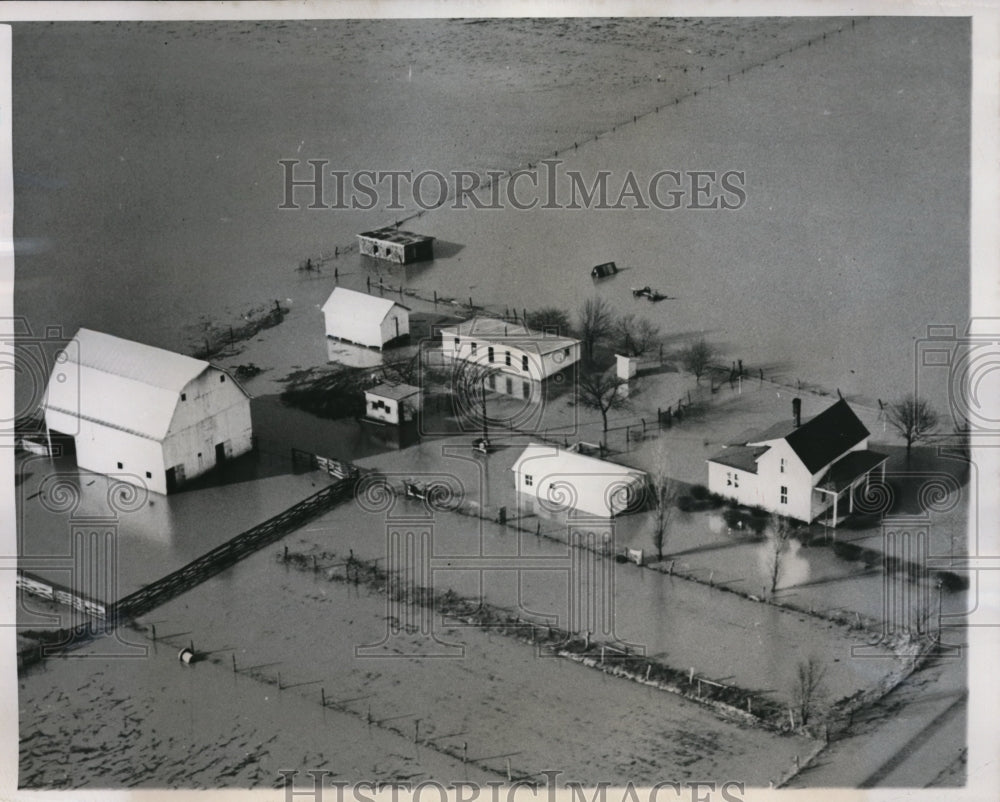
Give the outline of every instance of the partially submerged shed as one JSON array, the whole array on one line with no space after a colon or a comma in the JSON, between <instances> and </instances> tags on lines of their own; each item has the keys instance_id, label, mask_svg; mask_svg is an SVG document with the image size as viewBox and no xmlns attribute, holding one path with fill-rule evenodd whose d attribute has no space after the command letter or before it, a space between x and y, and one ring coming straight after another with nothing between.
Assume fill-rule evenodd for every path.
<instances>
[{"instance_id":1,"label":"partially submerged shed","mask_svg":"<svg viewBox=\"0 0 1000 802\"><path fill-rule=\"evenodd\" d=\"M433 237L387 227L358 234L359 253L365 255L399 264L407 264L433 259Z\"/></svg>"}]
</instances>

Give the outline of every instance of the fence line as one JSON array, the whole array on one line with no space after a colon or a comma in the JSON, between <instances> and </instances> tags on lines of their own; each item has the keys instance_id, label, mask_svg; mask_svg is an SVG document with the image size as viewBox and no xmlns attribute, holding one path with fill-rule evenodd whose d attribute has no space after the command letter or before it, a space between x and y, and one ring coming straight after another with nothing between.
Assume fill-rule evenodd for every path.
<instances>
[{"instance_id":1,"label":"fence line","mask_svg":"<svg viewBox=\"0 0 1000 802\"><path fill-rule=\"evenodd\" d=\"M277 540L350 497L355 484L352 476L327 487L262 523L236 536L179 569L123 598L110 607L107 615L125 618L141 615L212 577L263 547Z\"/></svg>"}]
</instances>

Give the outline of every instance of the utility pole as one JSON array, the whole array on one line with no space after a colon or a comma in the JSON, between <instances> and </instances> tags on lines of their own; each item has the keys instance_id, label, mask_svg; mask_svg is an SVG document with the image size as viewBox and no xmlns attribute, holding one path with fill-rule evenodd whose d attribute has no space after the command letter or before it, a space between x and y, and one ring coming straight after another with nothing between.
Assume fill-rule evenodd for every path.
<instances>
[{"instance_id":1,"label":"utility pole","mask_svg":"<svg viewBox=\"0 0 1000 802\"><path fill-rule=\"evenodd\" d=\"M484 448L488 440L488 426L486 400L486 391L485 386L486 374L484 373L481 378L481 399L483 431Z\"/></svg>"}]
</instances>

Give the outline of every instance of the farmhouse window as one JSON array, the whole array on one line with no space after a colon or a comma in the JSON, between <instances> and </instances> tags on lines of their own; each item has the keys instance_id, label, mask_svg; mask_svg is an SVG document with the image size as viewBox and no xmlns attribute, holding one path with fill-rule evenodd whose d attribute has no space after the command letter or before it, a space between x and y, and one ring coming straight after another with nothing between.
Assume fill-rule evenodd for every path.
<instances>
[{"instance_id":1,"label":"farmhouse window","mask_svg":"<svg viewBox=\"0 0 1000 802\"><path fill-rule=\"evenodd\" d=\"M186 401L186 393L181 393L180 400L183 401L181 402Z\"/></svg>"},{"instance_id":2,"label":"farmhouse window","mask_svg":"<svg viewBox=\"0 0 1000 802\"><path fill-rule=\"evenodd\" d=\"M460 350L461 341L459 337L455 337L454 340L454 344L455 350Z\"/></svg>"},{"instance_id":3,"label":"farmhouse window","mask_svg":"<svg viewBox=\"0 0 1000 802\"><path fill-rule=\"evenodd\" d=\"M525 486L533 486L533 475L525 474L524 478L525 482Z\"/></svg>"},{"instance_id":4,"label":"farmhouse window","mask_svg":"<svg viewBox=\"0 0 1000 802\"><path fill-rule=\"evenodd\" d=\"M508 350L505 353L505 365L507 366L511 366L512 362L511 361L511 354Z\"/></svg>"},{"instance_id":5,"label":"farmhouse window","mask_svg":"<svg viewBox=\"0 0 1000 802\"><path fill-rule=\"evenodd\" d=\"M521 361L521 365L522 371L527 372L529 371L528 362L528 355L522 355Z\"/></svg>"},{"instance_id":6,"label":"farmhouse window","mask_svg":"<svg viewBox=\"0 0 1000 802\"><path fill-rule=\"evenodd\" d=\"M780 459L780 464L779 469L781 473L785 473L786 463L785 457Z\"/></svg>"},{"instance_id":7,"label":"farmhouse window","mask_svg":"<svg viewBox=\"0 0 1000 802\"><path fill-rule=\"evenodd\" d=\"M223 375L220 375L220 383L224 383L225 381L225 374L221 374Z\"/></svg>"},{"instance_id":8,"label":"farmhouse window","mask_svg":"<svg viewBox=\"0 0 1000 802\"><path fill-rule=\"evenodd\" d=\"M788 490L786 486L780 486L780 504L788 504Z\"/></svg>"},{"instance_id":9,"label":"farmhouse window","mask_svg":"<svg viewBox=\"0 0 1000 802\"><path fill-rule=\"evenodd\" d=\"M477 343L473 341L473 342L470 343L471 353L474 356L477 352Z\"/></svg>"},{"instance_id":10,"label":"farmhouse window","mask_svg":"<svg viewBox=\"0 0 1000 802\"><path fill-rule=\"evenodd\" d=\"M726 477L726 482L727 486L732 486L733 482L732 481L732 474L729 472L727 472Z\"/></svg>"},{"instance_id":11,"label":"farmhouse window","mask_svg":"<svg viewBox=\"0 0 1000 802\"><path fill-rule=\"evenodd\" d=\"M492 363L494 360L494 347L489 345L488 350L488 362Z\"/></svg>"}]
</instances>

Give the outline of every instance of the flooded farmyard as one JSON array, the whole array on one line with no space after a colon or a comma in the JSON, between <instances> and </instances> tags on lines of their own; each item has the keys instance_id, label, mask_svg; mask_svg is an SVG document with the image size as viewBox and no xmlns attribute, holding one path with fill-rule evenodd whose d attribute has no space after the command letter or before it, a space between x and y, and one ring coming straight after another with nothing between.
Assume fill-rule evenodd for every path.
<instances>
[{"instance_id":1,"label":"flooded farmyard","mask_svg":"<svg viewBox=\"0 0 1000 802\"><path fill-rule=\"evenodd\" d=\"M970 547L982 487L946 381L933 372L912 398L915 367L913 350L932 324L953 323L952 348L969 320L970 21L962 18L760 18L24 22L13 25L15 217L17 314L69 356L18 376L19 415L38 414L18 456L20 788L284 788L284 772L322 771L327 781L544 784L552 770L581 785L734 780L746 787L960 786L965 782L968 578L955 566ZM563 467L532 469L540 453Z\"/></svg>"}]
</instances>

